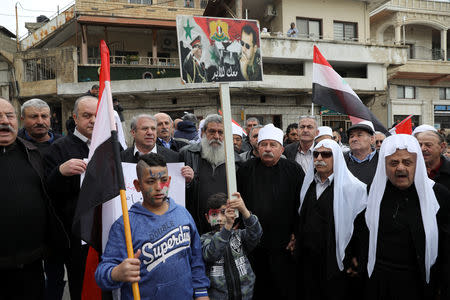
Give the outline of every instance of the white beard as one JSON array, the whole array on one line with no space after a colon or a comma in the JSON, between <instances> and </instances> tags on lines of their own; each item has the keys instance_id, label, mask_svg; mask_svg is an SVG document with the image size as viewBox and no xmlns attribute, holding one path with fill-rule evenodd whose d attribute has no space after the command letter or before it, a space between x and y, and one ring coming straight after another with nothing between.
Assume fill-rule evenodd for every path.
<instances>
[{"instance_id":1,"label":"white beard","mask_svg":"<svg viewBox=\"0 0 450 300\"><path fill-rule=\"evenodd\" d=\"M225 162L225 152L223 144L224 143L219 141L220 145L210 145L210 144L206 137L202 137L201 142L202 149L201 152L201 157L205 159L214 166L217 166Z\"/></svg>"}]
</instances>

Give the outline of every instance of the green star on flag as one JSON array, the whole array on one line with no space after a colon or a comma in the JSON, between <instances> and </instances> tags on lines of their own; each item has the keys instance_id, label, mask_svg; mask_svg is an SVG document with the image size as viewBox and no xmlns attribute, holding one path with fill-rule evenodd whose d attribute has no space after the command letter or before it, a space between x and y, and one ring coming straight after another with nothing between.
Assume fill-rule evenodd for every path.
<instances>
[{"instance_id":1,"label":"green star on flag","mask_svg":"<svg viewBox=\"0 0 450 300\"><path fill-rule=\"evenodd\" d=\"M189 25L189 18L187 21L187 25L184 27L183 27L185 31L185 36L186 38L190 37L188 38L192 39L191 32L194 27Z\"/></svg>"}]
</instances>

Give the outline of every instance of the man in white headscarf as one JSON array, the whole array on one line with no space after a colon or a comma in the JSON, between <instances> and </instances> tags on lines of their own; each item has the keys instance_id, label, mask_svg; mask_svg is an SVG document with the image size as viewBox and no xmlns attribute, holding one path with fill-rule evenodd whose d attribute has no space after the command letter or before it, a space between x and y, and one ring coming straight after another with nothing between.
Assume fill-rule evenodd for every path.
<instances>
[{"instance_id":1,"label":"man in white headscarf","mask_svg":"<svg viewBox=\"0 0 450 300\"><path fill-rule=\"evenodd\" d=\"M298 197L304 176L301 166L294 162L281 157L283 150L283 131L272 124L268 124L259 130L258 137L258 145L259 157L248 161L240 167L237 173L237 187L249 210L257 216L263 228L264 233L259 244L252 252L251 261L256 277L254 299L297 299L295 293L296 285L294 260L291 253L295 244L295 238L294 234L297 224Z\"/></svg>"},{"instance_id":2,"label":"man in white headscarf","mask_svg":"<svg viewBox=\"0 0 450 300\"><path fill-rule=\"evenodd\" d=\"M440 299L449 299L450 275L450 234L449 225L450 221L449 192L441 185L428 178L424 159L418 142L413 136L400 134L387 137L382 144L376 173L370 189L365 217L368 229L368 250L362 252L369 256L363 260L367 259L368 280L366 286L366 299L400 300L404 299L415 300L436 299L437 290L440 289Z\"/></svg>"},{"instance_id":3,"label":"man in white headscarf","mask_svg":"<svg viewBox=\"0 0 450 300\"><path fill-rule=\"evenodd\" d=\"M300 206L299 231L297 235L297 248L300 265L301 299L349 299L348 278L345 271L350 267L351 256L348 247L353 234L354 222L358 214L365 210L367 199L367 192L366 185L356 178L348 169L340 146L334 140L326 139L319 142L313 149L313 164L307 172L300 194Z\"/></svg>"}]
</instances>

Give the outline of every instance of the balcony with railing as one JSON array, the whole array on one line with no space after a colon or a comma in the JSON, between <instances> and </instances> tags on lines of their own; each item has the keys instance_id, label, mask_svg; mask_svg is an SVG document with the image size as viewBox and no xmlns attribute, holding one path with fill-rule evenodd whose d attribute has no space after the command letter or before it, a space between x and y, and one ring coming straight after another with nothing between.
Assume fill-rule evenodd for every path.
<instances>
[{"instance_id":1,"label":"balcony with railing","mask_svg":"<svg viewBox=\"0 0 450 300\"><path fill-rule=\"evenodd\" d=\"M408 53L408 59L415 60L435 60L439 61L444 59L444 51L441 49L435 49L437 48L431 49L426 47L410 45L410 47Z\"/></svg>"}]
</instances>

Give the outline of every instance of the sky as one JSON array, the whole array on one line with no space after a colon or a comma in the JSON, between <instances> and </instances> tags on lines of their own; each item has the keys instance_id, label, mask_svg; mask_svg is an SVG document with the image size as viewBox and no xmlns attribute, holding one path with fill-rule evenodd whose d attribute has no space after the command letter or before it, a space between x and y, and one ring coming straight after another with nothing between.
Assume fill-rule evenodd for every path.
<instances>
[{"instance_id":1,"label":"sky","mask_svg":"<svg viewBox=\"0 0 450 300\"><path fill-rule=\"evenodd\" d=\"M23 37L27 34L27 30L25 27L25 22L36 22L36 17L40 15L44 15L50 18L55 16L57 11L57 6L59 5L60 12L75 2L74 0L22 0L18 1L12 0L0 0L0 25L6 28L13 33L16 34L16 28L15 5L17 2L18 9L19 33L19 37Z\"/></svg>"}]
</instances>

